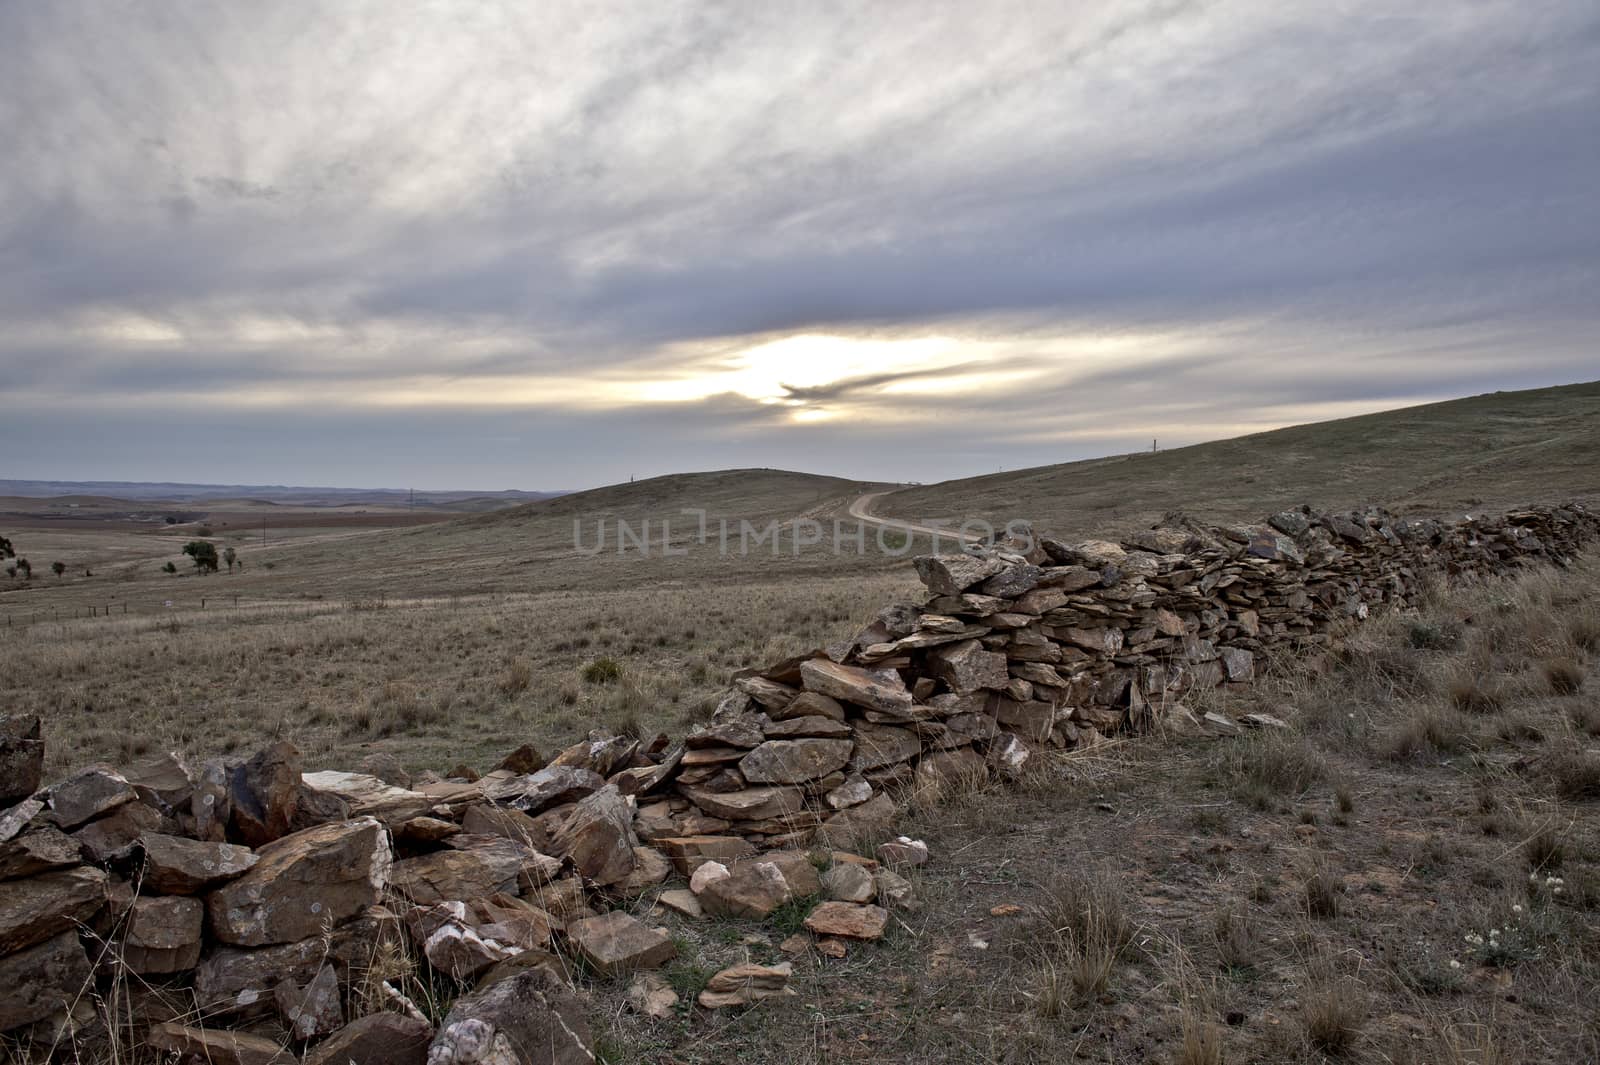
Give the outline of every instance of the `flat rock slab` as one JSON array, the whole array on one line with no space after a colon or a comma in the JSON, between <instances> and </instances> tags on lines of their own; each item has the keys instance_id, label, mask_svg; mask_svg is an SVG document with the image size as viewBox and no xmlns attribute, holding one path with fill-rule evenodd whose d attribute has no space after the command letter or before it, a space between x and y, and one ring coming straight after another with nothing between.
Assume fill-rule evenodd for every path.
<instances>
[{"instance_id":1,"label":"flat rock slab","mask_svg":"<svg viewBox=\"0 0 1600 1065\"><path fill-rule=\"evenodd\" d=\"M182 1060L198 1059L213 1065L294 1065L296 1058L292 1053L264 1037L221 1029L198 1029L171 1022L152 1025L146 1036L146 1043L154 1049L176 1055Z\"/></svg>"},{"instance_id":2,"label":"flat rock slab","mask_svg":"<svg viewBox=\"0 0 1600 1065\"><path fill-rule=\"evenodd\" d=\"M775 966L766 966L750 963L741 964L722 970L711 977L698 997L699 1004L706 1009L717 1009L749 1005L774 996L791 995L795 993L788 985L793 969L792 963L785 962Z\"/></svg>"},{"instance_id":3,"label":"flat rock slab","mask_svg":"<svg viewBox=\"0 0 1600 1065\"><path fill-rule=\"evenodd\" d=\"M820 779L846 766L855 748L851 739L800 738L767 740L743 756L739 763L740 770L747 781L754 784L799 784Z\"/></svg>"},{"instance_id":4,"label":"flat rock slab","mask_svg":"<svg viewBox=\"0 0 1600 1065\"><path fill-rule=\"evenodd\" d=\"M330 770L303 774L303 782L314 790L335 796L349 805L351 816L374 816L387 823L394 824L429 813L435 801L427 795L391 785L376 776L358 773Z\"/></svg>"},{"instance_id":5,"label":"flat rock slab","mask_svg":"<svg viewBox=\"0 0 1600 1065\"><path fill-rule=\"evenodd\" d=\"M427 1021L397 1013L376 1013L357 1019L336 1032L309 1052L304 1059L304 1065L426 1065L433 1028Z\"/></svg>"},{"instance_id":6,"label":"flat rock slab","mask_svg":"<svg viewBox=\"0 0 1600 1065\"><path fill-rule=\"evenodd\" d=\"M707 912L720 916L764 919L793 896L789 885L779 867L772 862L759 860L741 863L729 871L729 875L705 883L699 897L702 906Z\"/></svg>"},{"instance_id":7,"label":"flat rock slab","mask_svg":"<svg viewBox=\"0 0 1600 1065\"><path fill-rule=\"evenodd\" d=\"M88 920L105 904L108 879L106 872L90 867L78 867L40 874L29 878L0 882L0 955L7 955L41 943Z\"/></svg>"},{"instance_id":8,"label":"flat rock slab","mask_svg":"<svg viewBox=\"0 0 1600 1065\"><path fill-rule=\"evenodd\" d=\"M658 968L676 955L676 947L668 936L647 927L635 918L621 911L613 911L602 915L570 922L565 933L587 963L604 976L633 970Z\"/></svg>"},{"instance_id":9,"label":"flat rock slab","mask_svg":"<svg viewBox=\"0 0 1600 1065\"><path fill-rule=\"evenodd\" d=\"M876 940L882 937L889 918L888 911L874 905L859 905L845 902L829 901L818 906L805 920L805 927L819 936L832 936L849 939Z\"/></svg>"},{"instance_id":10,"label":"flat rock slab","mask_svg":"<svg viewBox=\"0 0 1600 1065\"><path fill-rule=\"evenodd\" d=\"M259 860L249 848L240 845L206 842L157 833L147 833L140 838L145 857L144 886L156 892L171 895L198 894L248 872Z\"/></svg>"},{"instance_id":11,"label":"flat rock slab","mask_svg":"<svg viewBox=\"0 0 1600 1065\"><path fill-rule=\"evenodd\" d=\"M145 896L134 899L127 920L127 930L122 951L123 960L131 972L142 975L179 973L193 968L198 964L201 952L204 905L199 899L178 896L156 897Z\"/></svg>"},{"instance_id":12,"label":"flat rock slab","mask_svg":"<svg viewBox=\"0 0 1600 1065\"><path fill-rule=\"evenodd\" d=\"M31 876L57 869L74 867L82 863L79 844L54 827L43 826L7 842L0 844L0 880L8 880Z\"/></svg>"},{"instance_id":13,"label":"flat rock slab","mask_svg":"<svg viewBox=\"0 0 1600 1065\"><path fill-rule=\"evenodd\" d=\"M49 819L62 829L72 829L125 803L137 799L137 792L125 778L108 766L92 766L49 788L45 796Z\"/></svg>"},{"instance_id":14,"label":"flat rock slab","mask_svg":"<svg viewBox=\"0 0 1600 1065\"><path fill-rule=\"evenodd\" d=\"M802 679L806 690L869 709L892 713L908 713L913 703L912 693L905 687L898 673L891 669L869 669L836 663L824 658L806 660L801 667Z\"/></svg>"},{"instance_id":15,"label":"flat rock slab","mask_svg":"<svg viewBox=\"0 0 1600 1065\"><path fill-rule=\"evenodd\" d=\"M797 787L764 786L729 792L715 792L703 787L680 786L680 791L696 806L712 816L732 821L757 821L786 816L802 811L805 807L805 794Z\"/></svg>"},{"instance_id":16,"label":"flat rock slab","mask_svg":"<svg viewBox=\"0 0 1600 1065\"><path fill-rule=\"evenodd\" d=\"M341 923L380 901L393 863L387 832L377 819L365 818L352 821L323 825L286 836L259 849L257 862L246 874L207 895L207 906L214 935L223 943L244 946L260 946L295 942L320 933L327 925Z\"/></svg>"}]
</instances>

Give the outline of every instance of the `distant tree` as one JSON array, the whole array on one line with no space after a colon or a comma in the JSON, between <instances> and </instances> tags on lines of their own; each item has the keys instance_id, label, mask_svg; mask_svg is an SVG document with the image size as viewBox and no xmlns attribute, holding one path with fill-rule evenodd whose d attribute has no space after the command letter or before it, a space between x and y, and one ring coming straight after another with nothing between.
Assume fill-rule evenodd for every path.
<instances>
[{"instance_id":1,"label":"distant tree","mask_svg":"<svg viewBox=\"0 0 1600 1065\"><path fill-rule=\"evenodd\" d=\"M63 575L67 567L65 563L59 560L52 563L51 568L53 572L58 579Z\"/></svg>"},{"instance_id":2,"label":"distant tree","mask_svg":"<svg viewBox=\"0 0 1600 1065\"><path fill-rule=\"evenodd\" d=\"M183 553L189 556L193 559L197 571L201 573L218 571L219 565L219 558L215 545L206 540L193 540L184 546Z\"/></svg>"},{"instance_id":3,"label":"distant tree","mask_svg":"<svg viewBox=\"0 0 1600 1065\"><path fill-rule=\"evenodd\" d=\"M7 576L13 578L17 576L17 568L14 564L6 567L5 571Z\"/></svg>"},{"instance_id":4,"label":"distant tree","mask_svg":"<svg viewBox=\"0 0 1600 1065\"><path fill-rule=\"evenodd\" d=\"M24 580L31 580L31 564L25 557L17 559L16 568L21 574Z\"/></svg>"},{"instance_id":5,"label":"distant tree","mask_svg":"<svg viewBox=\"0 0 1600 1065\"><path fill-rule=\"evenodd\" d=\"M4 536L0 536L0 559L7 559L15 557L15 553L11 541Z\"/></svg>"},{"instance_id":6,"label":"distant tree","mask_svg":"<svg viewBox=\"0 0 1600 1065\"><path fill-rule=\"evenodd\" d=\"M214 535L213 529L208 525L202 525L198 530L198 534L202 537L209 537Z\"/></svg>"},{"instance_id":7,"label":"distant tree","mask_svg":"<svg viewBox=\"0 0 1600 1065\"><path fill-rule=\"evenodd\" d=\"M223 552L223 559L227 566L231 574L237 561L237 551L231 546L227 546Z\"/></svg>"},{"instance_id":8,"label":"distant tree","mask_svg":"<svg viewBox=\"0 0 1600 1065\"><path fill-rule=\"evenodd\" d=\"M164 518L166 525L175 525L179 523L179 518L175 516L169 515Z\"/></svg>"},{"instance_id":9,"label":"distant tree","mask_svg":"<svg viewBox=\"0 0 1600 1065\"><path fill-rule=\"evenodd\" d=\"M177 568L173 562L169 561L162 567L163 571L170 574L174 574L177 572Z\"/></svg>"}]
</instances>

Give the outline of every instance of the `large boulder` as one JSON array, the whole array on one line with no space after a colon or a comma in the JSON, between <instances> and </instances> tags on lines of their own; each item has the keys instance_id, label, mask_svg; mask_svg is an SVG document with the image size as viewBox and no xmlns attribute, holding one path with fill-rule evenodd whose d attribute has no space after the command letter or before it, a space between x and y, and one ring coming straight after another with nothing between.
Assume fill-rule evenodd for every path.
<instances>
[{"instance_id":1,"label":"large boulder","mask_svg":"<svg viewBox=\"0 0 1600 1065\"><path fill-rule=\"evenodd\" d=\"M851 773L861 773L883 768L907 761L921 752L922 745L918 736L911 730L889 725L877 725L863 722L857 725L856 746L848 768Z\"/></svg>"},{"instance_id":2,"label":"large boulder","mask_svg":"<svg viewBox=\"0 0 1600 1065\"><path fill-rule=\"evenodd\" d=\"M1008 567L1006 563L996 558L963 554L955 555L918 556L912 560L918 575L932 595L958 595L998 574Z\"/></svg>"},{"instance_id":3,"label":"large boulder","mask_svg":"<svg viewBox=\"0 0 1600 1065\"><path fill-rule=\"evenodd\" d=\"M78 867L45 873L23 879L0 882L0 955L10 954L44 942L61 932L75 928L93 916L106 903L108 875L93 867Z\"/></svg>"},{"instance_id":4,"label":"large boulder","mask_svg":"<svg viewBox=\"0 0 1600 1065\"><path fill-rule=\"evenodd\" d=\"M0 715L0 807L8 806L27 798L37 791L41 783L45 751L41 733L40 720L37 715Z\"/></svg>"},{"instance_id":5,"label":"large boulder","mask_svg":"<svg viewBox=\"0 0 1600 1065\"><path fill-rule=\"evenodd\" d=\"M455 847L395 862L390 875L390 882L398 892L414 903L426 905L448 900L471 900L502 892L516 893L523 868L541 856L530 848L501 836L468 836L468 846ZM453 844L464 838L458 834L449 840Z\"/></svg>"},{"instance_id":6,"label":"large boulder","mask_svg":"<svg viewBox=\"0 0 1600 1065\"><path fill-rule=\"evenodd\" d=\"M693 804L712 816L732 821L761 821L797 813L805 809L805 793L796 787L780 787L770 786L744 789L728 792L715 792L708 788L680 786L680 790Z\"/></svg>"},{"instance_id":7,"label":"large boulder","mask_svg":"<svg viewBox=\"0 0 1600 1065\"><path fill-rule=\"evenodd\" d=\"M736 865L727 875L705 883L699 897L699 902L705 911L718 916L764 919L792 897L791 889L780 868L770 861L753 861Z\"/></svg>"},{"instance_id":8,"label":"large boulder","mask_svg":"<svg viewBox=\"0 0 1600 1065\"><path fill-rule=\"evenodd\" d=\"M0 1027L0 1033L39 1021L69 1010L73 1003L84 993L92 974L91 965L75 931L67 929L30 947L0 957Z\"/></svg>"},{"instance_id":9,"label":"large boulder","mask_svg":"<svg viewBox=\"0 0 1600 1065\"><path fill-rule=\"evenodd\" d=\"M386 830L375 818L317 826L282 838L259 849L257 864L241 877L212 892L206 900L214 935L220 942L248 947L295 942L357 915L380 900L387 883L393 859Z\"/></svg>"},{"instance_id":10,"label":"large boulder","mask_svg":"<svg viewBox=\"0 0 1600 1065\"><path fill-rule=\"evenodd\" d=\"M564 980L544 967L527 968L456 1001L433 1040L427 1056L427 1065L595 1065L592 1038L584 1007Z\"/></svg>"}]
</instances>

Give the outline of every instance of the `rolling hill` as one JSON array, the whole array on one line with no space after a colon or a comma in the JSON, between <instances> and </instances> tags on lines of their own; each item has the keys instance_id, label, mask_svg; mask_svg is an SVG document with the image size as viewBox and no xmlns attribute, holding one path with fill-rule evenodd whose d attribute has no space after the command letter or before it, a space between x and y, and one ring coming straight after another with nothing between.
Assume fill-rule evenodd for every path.
<instances>
[{"instance_id":1,"label":"rolling hill","mask_svg":"<svg viewBox=\"0 0 1600 1065\"><path fill-rule=\"evenodd\" d=\"M1068 536L1100 535L1150 525L1172 509L1215 520L1246 520L1304 502L1326 509L1380 504L1402 513L1447 514L1577 498L1600 498L1600 381L1534 390L1497 393L1288 428L1155 453L1140 453L1013 471L902 489L880 497L873 512L907 521L981 518L1000 524L1017 517L1032 520L1038 529Z\"/></svg>"}]
</instances>

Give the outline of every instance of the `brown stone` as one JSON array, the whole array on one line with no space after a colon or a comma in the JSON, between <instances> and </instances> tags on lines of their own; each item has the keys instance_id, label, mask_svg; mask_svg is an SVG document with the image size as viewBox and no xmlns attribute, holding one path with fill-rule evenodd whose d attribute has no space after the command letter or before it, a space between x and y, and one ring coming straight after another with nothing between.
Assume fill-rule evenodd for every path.
<instances>
[{"instance_id":1,"label":"brown stone","mask_svg":"<svg viewBox=\"0 0 1600 1065\"><path fill-rule=\"evenodd\" d=\"M886 794L880 792L867 801L834 814L825 821L823 826L828 838L837 842L847 841L852 837L892 826L900 813L896 805Z\"/></svg>"},{"instance_id":2,"label":"brown stone","mask_svg":"<svg viewBox=\"0 0 1600 1065\"><path fill-rule=\"evenodd\" d=\"M862 722L856 726L856 746L848 767L851 773L860 773L878 769L909 760L921 751L921 742L915 733L907 729L888 725L878 725Z\"/></svg>"},{"instance_id":3,"label":"brown stone","mask_svg":"<svg viewBox=\"0 0 1600 1065\"><path fill-rule=\"evenodd\" d=\"M1006 568L1006 563L996 558L961 555L920 556L912 559L918 575L932 595L959 595L994 576Z\"/></svg>"},{"instance_id":4,"label":"brown stone","mask_svg":"<svg viewBox=\"0 0 1600 1065\"><path fill-rule=\"evenodd\" d=\"M660 973L646 971L638 974L630 984L626 994L626 999L630 1007L639 1012L658 1020L668 1020L674 1016L680 998L667 979Z\"/></svg>"},{"instance_id":5,"label":"brown stone","mask_svg":"<svg viewBox=\"0 0 1600 1065\"><path fill-rule=\"evenodd\" d=\"M93 970L75 931L65 930L23 949L0 956L0 1026L0 1033L45 1019L69 1009L90 984Z\"/></svg>"},{"instance_id":6,"label":"brown stone","mask_svg":"<svg viewBox=\"0 0 1600 1065\"><path fill-rule=\"evenodd\" d=\"M464 829L457 823L430 816L420 816L407 819L393 828L395 839L410 846L427 845L441 842L461 833Z\"/></svg>"},{"instance_id":7,"label":"brown stone","mask_svg":"<svg viewBox=\"0 0 1600 1065\"><path fill-rule=\"evenodd\" d=\"M713 792L708 788L686 787L680 789L686 797L698 807L711 815L733 821L759 821L799 812L805 808L805 795L799 788L767 786L722 793Z\"/></svg>"},{"instance_id":8,"label":"brown stone","mask_svg":"<svg viewBox=\"0 0 1600 1065\"><path fill-rule=\"evenodd\" d=\"M860 774L852 774L842 783L826 792L823 797L825 802L833 810L842 810L865 802L873 796L873 788Z\"/></svg>"},{"instance_id":9,"label":"brown stone","mask_svg":"<svg viewBox=\"0 0 1600 1065\"><path fill-rule=\"evenodd\" d=\"M424 956L435 970L463 983L471 980L485 970L529 950L540 950L548 946L553 920L547 912L509 895L498 895L470 902L453 900L412 911L407 918L415 942L419 942Z\"/></svg>"},{"instance_id":10,"label":"brown stone","mask_svg":"<svg viewBox=\"0 0 1600 1065\"><path fill-rule=\"evenodd\" d=\"M608 785L579 802L562 825L551 837L550 853L570 860L581 876L598 886L615 884L624 880L633 872L635 863L634 848L640 845L632 827L634 807L613 785Z\"/></svg>"},{"instance_id":11,"label":"brown stone","mask_svg":"<svg viewBox=\"0 0 1600 1065\"><path fill-rule=\"evenodd\" d=\"M174 1022L165 1022L150 1026L144 1042L152 1049L174 1055L184 1061L198 1060L213 1065L295 1065L295 1056L274 1042L261 1036L215 1028L205 1029L190 1027Z\"/></svg>"},{"instance_id":12,"label":"brown stone","mask_svg":"<svg viewBox=\"0 0 1600 1065\"><path fill-rule=\"evenodd\" d=\"M395 862L390 873L390 883L396 891L418 905L429 905L446 900L470 900L497 893L518 891L518 877L523 867L537 853L512 841L496 836L475 837L486 845L459 849L447 849Z\"/></svg>"},{"instance_id":13,"label":"brown stone","mask_svg":"<svg viewBox=\"0 0 1600 1065\"><path fill-rule=\"evenodd\" d=\"M500 836L526 845L540 852L548 847L548 838L533 817L518 809L482 804L476 804L467 808L462 818L461 829L470 834Z\"/></svg>"},{"instance_id":14,"label":"brown stone","mask_svg":"<svg viewBox=\"0 0 1600 1065\"><path fill-rule=\"evenodd\" d=\"M739 761L739 768L746 780L754 784L798 784L818 779L846 766L854 750L854 742L846 739L805 738L768 740L752 750Z\"/></svg>"},{"instance_id":15,"label":"brown stone","mask_svg":"<svg viewBox=\"0 0 1600 1065\"><path fill-rule=\"evenodd\" d=\"M88 859L99 864L106 864L129 857L142 834L158 829L163 823L162 815L155 809L141 801L134 801L119 806L106 815L83 826L72 834L73 840L79 844Z\"/></svg>"},{"instance_id":16,"label":"brown stone","mask_svg":"<svg viewBox=\"0 0 1600 1065\"><path fill-rule=\"evenodd\" d=\"M1006 680L1010 680L1010 673L1006 672L1006 657L994 651L985 651L979 640L963 640L931 651L927 660L933 673L950 686L950 690L962 694L986 688L1005 688Z\"/></svg>"},{"instance_id":17,"label":"brown stone","mask_svg":"<svg viewBox=\"0 0 1600 1065\"><path fill-rule=\"evenodd\" d=\"M280 741L265 748L230 771L228 783L232 831L244 842L253 847L258 847L290 834L299 802L302 779L300 754L288 741Z\"/></svg>"},{"instance_id":18,"label":"brown stone","mask_svg":"<svg viewBox=\"0 0 1600 1065\"><path fill-rule=\"evenodd\" d=\"M762 721L754 716L745 715L711 722L695 729L688 734L685 741L691 753L701 750L715 748L750 749L761 743L764 737ZM695 764L687 754L685 764Z\"/></svg>"},{"instance_id":19,"label":"brown stone","mask_svg":"<svg viewBox=\"0 0 1600 1065\"><path fill-rule=\"evenodd\" d=\"M504 770L517 775L525 775L534 773L545 767L547 760L533 744L524 744L508 754L496 765L495 770Z\"/></svg>"},{"instance_id":20,"label":"brown stone","mask_svg":"<svg viewBox=\"0 0 1600 1065\"><path fill-rule=\"evenodd\" d=\"M661 906L687 917L696 918L703 916L704 911L698 897L689 889L670 889L662 892L657 901Z\"/></svg>"},{"instance_id":21,"label":"brown stone","mask_svg":"<svg viewBox=\"0 0 1600 1065\"><path fill-rule=\"evenodd\" d=\"M627 878L614 887L624 898L639 895L667 879L673 872L673 863L659 851L651 847L637 846L634 850L635 863L634 868Z\"/></svg>"},{"instance_id":22,"label":"brown stone","mask_svg":"<svg viewBox=\"0 0 1600 1065\"><path fill-rule=\"evenodd\" d=\"M830 900L859 904L872 903L876 896L876 885L871 871L862 865L851 863L843 863L832 866L820 876L822 886Z\"/></svg>"},{"instance_id":23,"label":"brown stone","mask_svg":"<svg viewBox=\"0 0 1600 1065\"><path fill-rule=\"evenodd\" d=\"M55 828L45 825L0 845L0 881L32 876L56 869L79 865L82 861L79 844Z\"/></svg>"},{"instance_id":24,"label":"brown stone","mask_svg":"<svg viewBox=\"0 0 1600 1065\"><path fill-rule=\"evenodd\" d=\"M570 922L566 930L567 937L589 965L602 975L609 976L638 969L656 969L677 955L672 939L662 933L652 930L630 915L621 911L613 911L596 917Z\"/></svg>"},{"instance_id":25,"label":"brown stone","mask_svg":"<svg viewBox=\"0 0 1600 1065\"><path fill-rule=\"evenodd\" d=\"M496 801L505 802L518 809L534 815L556 806L578 801L596 792L605 786L604 777L588 768L562 765L551 765L533 774L510 781L487 794Z\"/></svg>"},{"instance_id":26,"label":"brown stone","mask_svg":"<svg viewBox=\"0 0 1600 1065\"><path fill-rule=\"evenodd\" d=\"M146 833L140 840L145 857L142 887L161 894L178 895L198 894L245 873L255 865L258 859L247 847L231 844L205 842L159 833Z\"/></svg>"},{"instance_id":27,"label":"brown stone","mask_svg":"<svg viewBox=\"0 0 1600 1065\"><path fill-rule=\"evenodd\" d=\"M680 876L691 876L704 862L713 861L729 863L755 854L755 849L749 842L739 837L728 836L696 835L692 836L665 837L655 840L656 845L673 863Z\"/></svg>"},{"instance_id":28,"label":"brown stone","mask_svg":"<svg viewBox=\"0 0 1600 1065\"><path fill-rule=\"evenodd\" d=\"M10 954L44 942L65 930L72 929L87 920L105 904L108 876L103 871L90 867L79 867L45 873L27 878L0 882L0 955Z\"/></svg>"},{"instance_id":29,"label":"brown stone","mask_svg":"<svg viewBox=\"0 0 1600 1065\"><path fill-rule=\"evenodd\" d=\"M45 751L39 716L31 715L0 715L0 809L27 798L37 791L41 783Z\"/></svg>"},{"instance_id":30,"label":"brown stone","mask_svg":"<svg viewBox=\"0 0 1600 1065\"><path fill-rule=\"evenodd\" d=\"M392 752L384 751L374 751L363 758L355 767L355 772L376 777L385 783L399 788L410 789L413 783L411 775Z\"/></svg>"},{"instance_id":31,"label":"brown stone","mask_svg":"<svg viewBox=\"0 0 1600 1065\"><path fill-rule=\"evenodd\" d=\"M305 1055L304 1065L427 1065L428 1045L433 1035L433 1028L427 1021L400 1013L384 1012L361 1017L340 1029Z\"/></svg>"},{"instance_id":32,"label":"brown stone","mask_svg":"<svg viewBox=\"0 0 1600 1065\"><path fill-rule=\"evenodd\" d=\"M137 793L124 777L108 766L99 765L87 768L48 789L45 797L49 820L63 829L72 829L121 805L137 799Z\"/></svg>"},{"instance_id":33,"label":"brown stone","mask_svg":"<svg viewBox=\"0 0 1600 1065\"><path fill-rule=\"evenodd\" d=\"M282 838L259 849L256 864L241 877L212 892L206 900L214 936L224 943L253 946L296 942L361 912L381 899L393 861L386 831L376 819L366 818L355 821L319 826Z\"/></svg>"},{"instance_id":34,"label":"brown stone","mask_svg":"<svg viewBox=\"0 0 1600 1065\"><path fill-rule=\"evenodd\" d=\"M911 693L893 669L869 669L835 663L825 659L809 659L801 665L801 672L805 689L856 705L890 713L907 713L913 704Z\"/></svg>"},{"instance_id":35,"label":"brown stone","mask_svg":"<svg viewBox=\"0 0 1600 1065\"><path fill-rule=\"evenodd\" d=\"M228 767L220 761L211 760L202 764L195 780L195 789L191 798L191 815L194 821L193 836L198 839L215 842L225 842L231 814Z\"/></svg>"},{"instance_id":36,"label":"brown stone","mask_svg":"<svg viewBox=\"0 0 1600 1065\"><path fill-rule=\"evenodd\" d=\"M296 1040L304 1041L331 1033L343 1025L344 1018L337 975L331 966L323 965L310 982L303 987L291 979L282 980L274 990L274 998L281 1015Z\"/></svg>"},{"instance_id":37,"label":"brown stone","mask_svg":"<svg viewBox=\"0 0 1600 1065\"><path fill-rule=\"evenodd\" d=\"M830 739L849 739L853 737L853 729L843 721L820 715L808 715L775 722L766 727L766 736L770 740L812 737Z\"/></svg>"},{"instance_id":38,"label":"brown stone","mask_svg":"<svg viewBox=\"0 0 1600 1065\"><path fill-rule=\"evenodd\" d=\"M788 883L779 867L771 862L758 860L743 863L730 870L729 875L707 883L699 896L702 907L709 913L720 916L763 919L793 896Z\"/></svg>"},{"instance_id":39,"label":"brown stone","mask_svg":"<svg viewBox=\"0 0 1600 1065\"><path fill-rule=\"evenodd\" d=\"M188 766L176 752L165 752L135 762L122 769L122 774L137 791L142 801L168 812L189 802L193 793L193 776Z\"/></svg>"},{"instance_id":40,"label":"brown stone","mask_svg":"<svg viewBox=\"0 0 1600 1065\"><path fill-rule=\"evenodd\" d=\"M745 963L722 970L711 977L698 997L699 1004L706 1009L717 1009L749 1005L769 998L795 994L788 984L793 971L792 963L785 962L775 966L764 966L752 963Z\"/></svg>"},{"instance_id":41,"label":"brown stone","mask_svg":"<svg viewBox=\"0 0 1600 1065\"><path fill-rule=\"evenodd\" d=\"M886 866L921 866L929 860L929 849L925 842L911 839L905 836L900 836L879 846L876 853L879 861Z\"/></svg>"},{"instance_id":42,"label":"brown stone","mask_svg":"<svg viewBox=\"0 0 1600 1065\"><path fill-rule=\"evenodd\" d=\"M887 925L889 915L887 911L875 905L858 905L846 902L830 901L821 904L807 917L804 923L809 930L820 936L834 936L850 939L875 940L881 938Z\"/></svg>"},{"instance_id":43,"label":"brown stone","mask_svg":"<svg viewBox=\"0 0 1600 1065\"><path fill-rule=\"evenodd\" d=\"M457 1000L433 1039L427 1059L429 1065L594 1065L595 1057L585 1007L562 978L543 966L523 969Z\"/></svg>"},{"instance_id":44,"label":"brown stone","mask_svg":"<svg viewBox=\"0 0 1600 1065\"><path fill-rule=\"evenodd\" d=\"M316 792L335 797L347 806L349 817L373 816L391 825L430 813L435 804L430 796L388 784L377 776L330 770L302 775L304 785Z\"/></svg>"},{"instance_id":45,"label":"brown stone","mask_svg":"<svg viewBox=\"0 0 1600 1065\"><path fill-rule=\"evenodd\" d=\"M199 899L184 897L141 897L133 900L127 919L127 930L122 952L123 961L134 974L169 974L186 971L195 967L200 959L204 907Z\"/></svg>"},{"instance_id":46,"label":"brown stone","mask_svg":"<svg viewBox=\"0 0 1600 1065\"><path fill-rule=\"evenodd\" d=\"M581 768L592 772L603 778L630 764L639 747L639 740L625 736L612 736L601 733L591 733L591 739L565 749L554 757L547 768Z\"/></svg>"},{"instance_id":47,"label":"brown stone","mask_svg":"<svg viewBox=\"0 0 1600 1065\"><path fill-rule=\"evenodd\" d=\"M286 976L304 984L312 979L321 965L331 961L342 971L368 969L379 951L400 949L404 932L396 915L379 905L347 923L334 926L328 934L319 933L297 942L256 949L221 947L210 949L194 972L195 1003L209 1016L256 1016L273 1006L273 989Z\"/></svg>"},{"instance_id":48,"label":"brown stone","mask_svg":"<svg viewBox=\"0 0 1600 1065\"><path fill-rule=\"evenodd\" d=\"M840 722L845 721L846 713L842 705L838 700L819 692L802 692L781 711L772 712L773 720L802 719L812 717L821 717Z\"/></svg>"}]
</instances>

